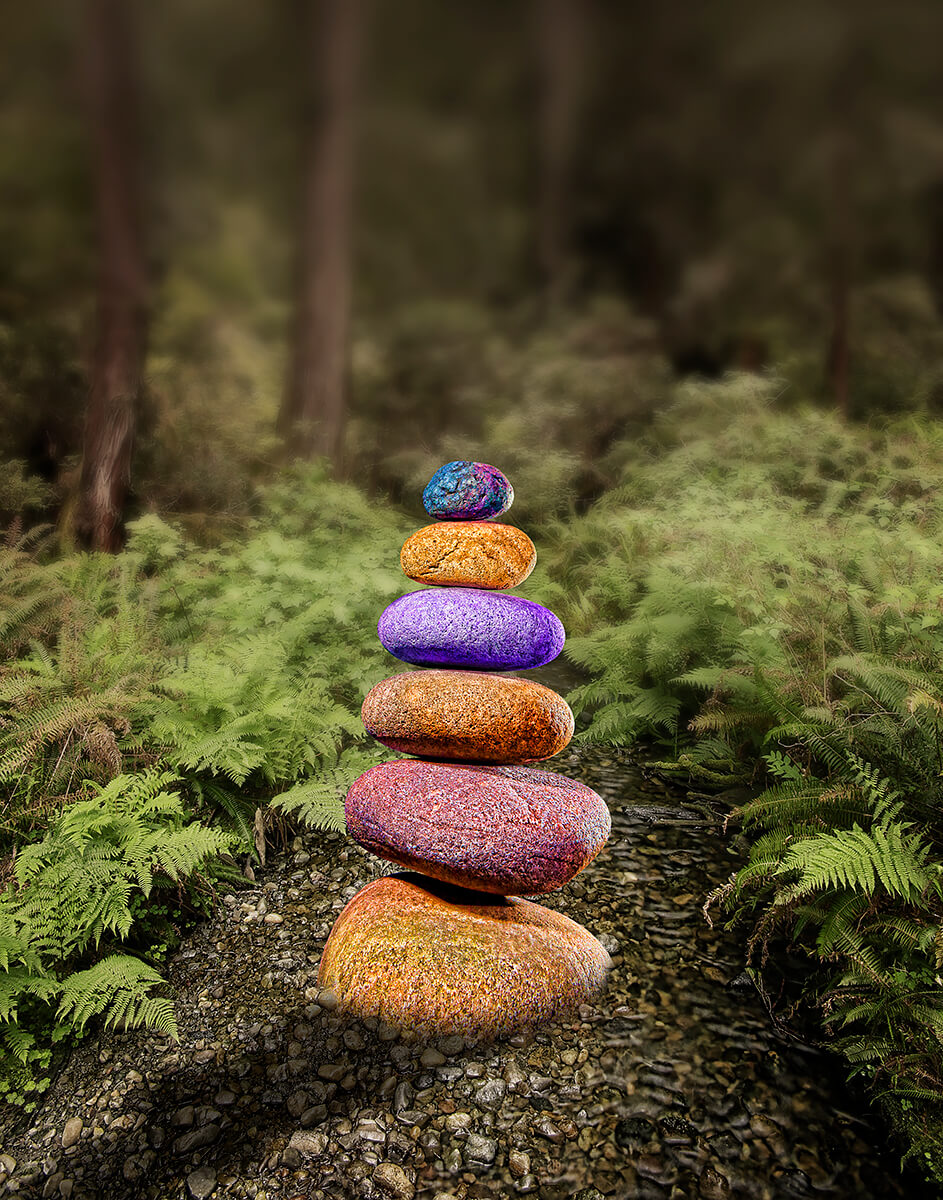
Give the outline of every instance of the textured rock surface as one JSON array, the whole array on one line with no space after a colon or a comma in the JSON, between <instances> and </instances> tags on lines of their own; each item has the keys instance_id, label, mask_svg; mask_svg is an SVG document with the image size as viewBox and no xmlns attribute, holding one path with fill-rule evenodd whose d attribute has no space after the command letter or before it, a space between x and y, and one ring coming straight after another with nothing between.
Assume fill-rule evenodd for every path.
<instances>
[{"instance_id":1,"label":"textured rock surface","mask_svg":"<svg viewBox=\"0 0 943 1200\"><path fill-rule=\"evenodd\" d=\"M488 896L413 875L383 877L359 891L339 915L324 950L317 980L337 994L341 1011L357 1017L379 1017L398 1027L436 1034L496 1035L549 1020L595 997L605 983L611 959L599 941L566 916L525 900Z\"/></svg>"},{"instance_id":2,"label":"textured rock surface","mask_svg":"<svg viewBox=\"0 0 943 1200\"><path fill-rule=\"evenodd\" d=\"M517 527L490 522L449 521L426 526L409 537L401 549L401 565L405 574L416 581L427 584L500 590L516 587L529 576L536 562L536 550L530 538Z\"/></svg>"},{"instance_id":3,"label":"textured rock surface","mask_svg":"<svg viewBox=\"0 0 943 1200\"><path fill-rule=\"evenodd\" d=\"M464 460L457 460L445 464L436 471L423 491L422 500L426 511L434 518L448 520L484 520L501 515L509 509L514 499L513 489L507 477L496 468L488 464Z\"/></svg>"},{"instance_id":4,"label":"textured rock surface","mask_svg":"<svg viewBox=\"0 0 943 1200\"><path fill-rule=\"evenodd\" d=\"M611 825L608 809L596 792L581 783L556 774L522 766L476 766L403 760L379 764L369 769L350 787L345 805L348 832L360 844L375 855L451 883L488 892L509 895L545 893L563 886L588 864L605 844Z\"/></svg>"},{"instance_id":5,"label":"textured rock surface","mask_svg":"<svg viewBox=\"0 0 943 1200\"><path fill-rule=\"evenodd\" d=\"M395 751L431 758L507 764L525 763L548 758L562 750L573 737L574 719L568 704L555 692L531 680L467 671L433 669L398 674L380 682L368 694L362 706L362 719L368 732Z\"/></svg>"},{"instance_id":6,"label":"textured rock surface","mask_svg":"<svg viewBox=\"0 0 943 1200\"><path fill-rule=\"evenodd\" d=\"M545 607L520 597L480 589L462 588L436 588L406 594L390 604L379 619L378 632L381 642L389 652L401 660L423 666L444 666L500 670L521 670L539 667L555 659L563 648L565 633L559 618Z\"/></svg>"}]
</instances>

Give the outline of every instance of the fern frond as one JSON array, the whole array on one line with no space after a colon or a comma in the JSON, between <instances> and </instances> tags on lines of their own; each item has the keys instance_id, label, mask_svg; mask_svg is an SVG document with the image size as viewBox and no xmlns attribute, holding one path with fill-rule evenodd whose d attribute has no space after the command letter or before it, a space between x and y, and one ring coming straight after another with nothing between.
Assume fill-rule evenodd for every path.
<instances>
[{"instance_id":1,"label":"fern frond","mask_svg":"<svg viewBox=\"0 0 943 1200\"><path fill-rule=\"evenodd\" d=\"M908 833L906 827L896 823L866 831L856 824L852 829L820 834L800 841L791 846L776 873L785 879L798 875L798 879L784 887L777 899L777 904L807 896L824 889L849 888L872 896L880 886L889 894L907 901L916 900L931 888L938 890L941 868L935 864L927 865L928 848L917 835Z\"/></svg>"},{"instance_id":2,"label":"fern frond","mask_svg":"<svg viewBox=\"0 0 943 1200\"><path fill-rule=\"evenodd\" d=\"M164 982L158 972L137 957L115 954L103 959L87 970L73 973L64 980L58 1015L60 1019L68 1019L76 1029L82 1030L93 1016L104 1015L106 1025L122 1024L126 1028L144 1026L177 1040L179 1036L171 1001L151 995L152 989Z\"/></svg>"}]
</instances>

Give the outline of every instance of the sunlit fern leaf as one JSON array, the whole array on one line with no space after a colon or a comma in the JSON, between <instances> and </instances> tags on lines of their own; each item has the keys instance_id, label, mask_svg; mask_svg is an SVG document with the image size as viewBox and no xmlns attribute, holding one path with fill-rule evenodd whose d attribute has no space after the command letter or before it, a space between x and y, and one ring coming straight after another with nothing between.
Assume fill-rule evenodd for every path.
<instances>
[{"instance_id":1,"label":"sunlit fern leaf","mask_svg":"<svg viewBox=\"0 0 943 1200\"><path fill-rule=\"evenodd\" d=\"M27 999L47 1001L56 996L61 989L59 982L53 977L36 973L31 970L19 967L13 967L0 974L0 1022L14 1023L17 1019L19 1003Z\"/></svg>"},{"instance_id":2,"label":"sunlit fern leaf","mask_svg":"<svg viewBox=\"0 0 943 1200\"><path fill-rule=\"evenodd\" d=\"M707 733L716 733L728 735L746 729L761 729L768 724L768 719L761 709L753 708L739 708L720 704L710 703L689 721L687 727L690 732L700 735Z\"/></svg>"},{"instance_id":3,"label":"sunlit fern leaf","mask_svg":"<svg viewBox=\"0 0 943 1200\"><path fill-rule=\"evenodd\" d=\"M58 1015L60 1019L67 1019L80 1031L91 1018L103 1014L107 1024L122 1023L127 1029L141 1025L177 1039L179 1035L170 1000L151 996L152 989L163 984L163 979L156 970L134 956L115 954L101 960L89 969L71 974L63 982Z\"/></svg>"},{"instance_id":4,"label":"sunlit fern leaf","mask_svg":"<svg viewBox=\"0 0 943 1200\"><path fill-rule=\"evenodd\" d=\"M873 1035L846 1037L841 1040L842 1053L852 1064L863 1064L877 1061L882 1062L888 1060L899 1048L896 1043L886 1038L880 1038Z\"/></svg>"},{"instance_id":5,"label":"sunlit fern leaf","mask_svg":"<svg viewBox=\"0 0 943 1200\"><path fill-rule=\"evenodd\" d=\"M274 798L270 803L284 812L295 816L313 828L345 832L344 798L348 789L357 776L341 770L331 770L315 778L301 782Z\"/></svg>"},{"instance_id":6,"label":"sunlit fern leaf","mask_svg":"<svg viewBox=\"0 0 943 1200\"><path fill-rule=\"evenodd\" d=\"M779 828L818 829L857 818L866 819L869 814L867 802L853 786L826 787L822 780L809 778L797 784L785 783L772 786L742 806L737 813L746 830Z\"/></svg>"},{"instance_id":7,"label":"sunlit fern leaf","mask_svg":"<svg viewBox=\"0 0 943 1200\"><path fill-rule=\"evenodd\" d=\"M786 881L793 877L793 882L785 883L777 902L809 896L822 889L851 888L872 896L881 885L887 894L914 901L931 888L938 890L941 868L934 864L927 865L928 848L918 835L910 833L899 823L866 830L856 825L852 829L820 834L800 841L790 847L776 873Z\"/></svg>"},{"instance_id":8,"label":"sunlit fern leaf","mask_svg":"<svg viewBox=\"0 0 943 1200\"><path fill-rule=\"evenodd\" d=\"M801 768L790 758L778 751L773 751L763 756L763 760L769 772L778 779L787 782L791 782L801 786L804 781L804 774Z\"/></svg>"},{"instance_id":9,"label":"sunlit fern leaf","mask_svg":"<svg viewBox=\"0 0 943 1200\"><path fill-rule=\"evenodd\" d=\"M30 1054L36 1044L36 1038L31 1032L14 1024L8 1024L2 1028L2 1042L7 1051L18 1061L24 1064L28 1062Z\"/></svg>"}]
</instances>

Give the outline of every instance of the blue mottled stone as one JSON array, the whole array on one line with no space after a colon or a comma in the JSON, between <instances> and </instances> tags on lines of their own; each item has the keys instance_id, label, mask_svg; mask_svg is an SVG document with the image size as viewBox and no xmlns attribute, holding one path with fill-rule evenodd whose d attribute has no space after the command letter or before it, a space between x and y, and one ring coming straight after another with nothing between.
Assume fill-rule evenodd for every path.
<instances>
[{"instance_id":1,"label":"blue mottled stone","mask_svg":"<svg viewBox=\"0 0 943 1200\"><path fill-rule=\"evenodd\" d=\"M558 617L548 609L532 601L498 592L469 588L434 588L406 594L388 606L381 616L378 626L379 640L391 654L403 661L422 666L439 666L484 670L525 670L545 665L558 656L565 642L565 631Z\"/></svg>"},{"instance_id":2,"label":"blue mottled stone","mask_svg":"<svg viewBox=\"0 0 943 1200\"><path fill-rule=\"evenodd\" d=\"M447 463L437 470L423 491L423 504L429 515L441 520L488 520L501 515L510 508L514 497L513 488L504 474L494 467L484 463L461 460Z\"/></svg>"}]
</instances>

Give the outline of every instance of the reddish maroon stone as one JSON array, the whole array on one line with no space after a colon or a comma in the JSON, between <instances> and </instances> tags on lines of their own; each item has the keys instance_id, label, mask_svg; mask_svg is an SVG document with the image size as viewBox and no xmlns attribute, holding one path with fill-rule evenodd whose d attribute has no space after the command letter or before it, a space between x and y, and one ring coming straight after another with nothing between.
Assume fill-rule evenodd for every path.
<instances>
[{"instance_id":1,"label":"reddish maroon stone","mask_svg":"<svg viewBox=\"0 0 943 1200\"><path fill-rule=\"evenodd\" d=\"M611 821L605 803L594 791L579 782L553 773L521 766L483 766L407 760L380 763L366 772L350 787L345 804L348 831L355 840L375 855L452 884L505 895L547 893L566 884L596 856L609 836Z\"/></svg>"}]
</instances>

